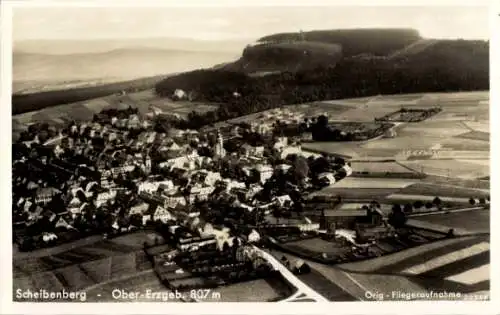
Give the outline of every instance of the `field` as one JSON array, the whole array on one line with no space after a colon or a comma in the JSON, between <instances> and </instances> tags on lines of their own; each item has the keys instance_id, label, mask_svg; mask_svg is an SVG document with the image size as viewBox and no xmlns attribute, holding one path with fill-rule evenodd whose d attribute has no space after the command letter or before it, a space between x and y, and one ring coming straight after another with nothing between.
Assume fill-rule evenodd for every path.
<instances>
[{"instance_id":1,"label":"field","mask_svg":"<svg viewBox=\"0 0 500 315\"><path fill-rule=\"evenodd\" d=\"M414 172L405 167L404 167L399 164L395 162L351 162L351 166L355 172L360 172L360 173L364 172L373 173L414 173Z\"/></svg>"},{"instance_id":2,"label":"field","mask_svg":"<svg viewBox=\"0 0 500 315\"><path fill-rule=\"evenodd\" d=\"M394 189L403 188L418 182L418 180L398 178L368 178L348 177L337 183L331 187L332 192L333 191L338 188L361 188L359 189L368 188L377 188Z\"/></svg>"},{"instance_id":3,"label":"field","mask_svg":"<svg viewBox=\"0 0 500 315\"><path fill-rule=\"evenodd\" d=\"M82 244L76 241L72 248L69 243L62 245L62 251L57 251L57 247L50 250L41 250L41 254L36 251L33 257L29 257L26 253L15 253L13 263L14 287L36 290L40 289L53 290L84 290L89 289L96 290L104 284L130 280L141 274L147 274L152 272L152 266L142 250L143 242L146 238L144 231L118 237L117 239L96 241ZM143 277L137 277L138 284L153 280Z\"/></svg>"},{"instance_id":4,"label":"field","mask_svg":"<svg viewBox=\"0 0 500 315\"><path fill-rule=\"evenodd\" d=\"M463 134L459 135L458 137L460 138L476 140L489 141L490 139L490 134L486 132L480 131L470 131L470 132Z\"/></svg>"},{"instance_id":5,"label":"field","mask_svg":"<svg viewBox=\"0 0 500 315\"><path fill-rule=\"evenodd\" d=\"M325 297L330 301L356 301L356 298L351 295L334 283L330 281L320 273L314 269L310 273L298 276L299 279L309 286L313 288L317 292Z\"/></svg>"},{"instance_id":6,"label":"field","mask_svg":"<svg viewBox=\"0 0 500 315\"><path fill-rule=\"evenodd\" d=\"M438 112L438 111L419 109L412 109L411 111L407 111L402 109L397 111L379 118L379 120L387 121L402 122L415 122L422 121L430 117Z\"/></svg>"},{"instance_id":7,"label":"field","mask_svg":"<svg viewBox=\"0 0 500 315\"><path fill-rule=\"evenodd\" d=\"M338 188L333 186L324 189L318 192L314 193L314 195L325 196L332 196L330 195L340 196L344 199L360 200L378 200L399 191L399 188L362 188L358 189L346 188Z\"/></svg>"},{"instance_id":8,"label":"field","mask_svg":"<svg viewBox=\"0 0 500 315\"><path fill-rule=\"evenodd\" d=\"M428 183L421 183L423 182L413 184L402 189L398 192L399 194L414 195L420 195L446 197L465 198L469 198L473 197L476 198L485 197L489 196L489 191L485 190L465 188L461 187L454 186L440 185Z\"/></svg>"},{"instance_id":9,"label":"field","mask_svg":"<svg viewBox=\"0 0 500 315\"><path fill-rule=\"evenodd\" d=\"M221 294L219 299L216 295L210 296L210 299L202 300L202 302L264 302L274 300L279 300L285 298L274 286L273 281L279 281L274 279L259 279L255 280L242 282L226 286L219 287L213 291Z\"/></svg>"},{"instance_id":10,"label":"field","mask_svg":"<svg viewBox=\"0 0 500 315\"><path fill-rule=\"evenodd\" d=\"M465 92L463 93L433 93L409 95L399 95L377 96L369 98L329 101L323 101L322 104L331 104L337 106L352 107L334 116L334 120L372 122L375 117L379 117L397 111L403 106L409 109L424 109L438 106L442 108L441 112L421 122L399 124L395 129L395 138L380 138L357 143L314 142L302 144L304 148L317 152L325 152L331 154L340 154L352 157L357 162L372 161L387 159L394 159L420 172L437 175L471 178L488 176L489 172L488 164L490 147L489 138L489 99L488 92ZM468 163L473 159L484 163ZM428 150L430 154L421 154Z\"/></svg>"},{"instance_id":11,"label":"field","mask_svg":"<svg viewBox=\"0 0 500 315\"><path fill-rule=\"evenodd\" d=\"M56 118L65 118L71 120L91 120L94 114L98 113L104 109L126 107L130 106L137 107L140 113L144 114L148 112L151 105L168 114L177 114L182 117L186 117L191 111L204 112L216 109L217 105L213 104L182 102L174 102L164 98L157 97L152 89L139 92L122 95L116 94L69 104L53 106L38 111L21 114L13 116L13 121L22 124L39 121L53 122Z\"/></svg>"},{"instance_id":12,"label":"field","mask_svg":"<svg viewBox=\"0 0 500 315\"><path fill-rule=\"evenodd\" d=\"M489 165L483 165L489 162L488 160L482 165L478 163L470 163L470 162L457 159L458 160L426 160L406 161L400 162L404 165L416 171L432 175L463 178L466 179L473 179L488 176L490 173Z\"/></svg>"},{"instance_id":13,"label":"field","mask_svg":"<svg viewBox=\"0 0 500 315\"><path fill-rule=\"evenodd\" d=\"M334 242L325 241L320 238L313 238L309 239L301 240L299 241L286 243L285 247L297 249L298 251L304 250L311 251L315 252L319 254L324 253L331 255L336 255L345 252L345 248L339 245Z\"/></svg>"},{"instance_id":14,"label":"field","mask_svg":"<svg viewBox=\"0 0 500 315\"><path fill-rule=\"evenodd\" d=\"M406 298L391 295L393 291L418 292L442 291L455 292L475 292L481 290L489 290L489 274L479 274L473 271L479 268L489 266L488 249L489 248L486 237L463 237L452 239L448 239L423 245L392 254L369 260L333 266L327 266L308 261L311 266L326 278L361 300L373 301L378 299L387 300L400 300ZM367 291L383 294L376 296L366 296ZM420 269L418 274L408 274L406 270L416 270Z\"/></svg>"},{"instance_id":15,"label":"field","mask_svg":"<svg viewBox=\"0 0 500 315\"><path fill-rule=\"evenodd\" d=\"M474 211L468 211L443 214L429 215L416 217L419 221L423 221L446 226L450 228L456 228L465 229L472 232L489 232L490 228L490 214L489 210L478 210Z\"/></svg>"}]
</instances>

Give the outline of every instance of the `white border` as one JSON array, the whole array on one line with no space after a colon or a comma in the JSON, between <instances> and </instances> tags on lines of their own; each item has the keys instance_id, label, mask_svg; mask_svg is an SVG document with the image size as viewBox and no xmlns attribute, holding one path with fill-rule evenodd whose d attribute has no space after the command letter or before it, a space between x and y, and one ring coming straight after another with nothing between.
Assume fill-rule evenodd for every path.
<instances>
[{"instance_id":1,"label":"white border","mask_svg":"<svg viewBox=\"0 0 500 315\"><path fill-rule=\"evenodd\" d=\"M114 1L38 1L4 0L1 4L1 40L2 44L1 65L1 102L2 120L0 136L1 142L1 201L3 205L0 215L0 220L4 233L0 239L2 252L1 270L0 314L97 314L105 312L112 314L163 314L167 313L188 314L210 313L217 314L316 314L321 313L351 314L355 313L388 314L497 314L500 309L499 298L499 281L500 269L498 265L500 249L496 247L500 233L492 223L491 234L491 302L411 302L395 302L369 303L365 302L331 303L212 303L208 305L176 303L163 304L159 303L43 303L36 304L28 303L12 303L12 248L10 239L11 235L11 121L10 117L11 111L12 52L11 31L12 8L22 6L121 6L139 7L174 6L191 7L208 6L212 7L223 6L309 6L317 5L356 6L372 6L376 5L393 6L467 6L489 5L486 0L467 1L445 0L408 1L388 0L374 2L367 0L287 0L222 0L214 1L192 0L134 1L130 0ZM498 32L500 28L500 5L498 1L492 0L490 21L491 37L491 95L490 99L492 124L491 137L492 144L491 157L492 189L496 192L497 184L498 167L494 161L500 161L500 154L497 141L499 129L495 123L495 118L500 116L500 102L499 89L500 75L498 59L492 56L500 56ZM500 222L500 215L492 208L491 218L493 222ZM493 193L493 205L497 205L495 194Z\"/></svg>"}]
</instances>

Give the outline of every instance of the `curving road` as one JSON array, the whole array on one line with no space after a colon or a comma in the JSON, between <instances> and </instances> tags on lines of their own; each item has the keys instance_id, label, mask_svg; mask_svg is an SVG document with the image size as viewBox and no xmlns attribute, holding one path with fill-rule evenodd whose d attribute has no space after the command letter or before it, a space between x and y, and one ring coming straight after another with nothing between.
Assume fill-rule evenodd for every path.
<instances>
[{"instance_id":1,"label":"curving road","mask_svg":"<svg viewBox=\"0 0 500 315\"><path fill-rule=\"evenodd\" d=\"M257 247L254 246L255 249L261 253L263 258L267 260L272 266L274 268L280 272L293 286L297 288L297 292L296 292L291 296L278 302L285 302L292 301L299 296L306 295L306 296L302 298L308 298L313 299L317 302L329 302L326 298L321 295L308 286L299 279L273 256Z\"/></svg>"}]
</instances>

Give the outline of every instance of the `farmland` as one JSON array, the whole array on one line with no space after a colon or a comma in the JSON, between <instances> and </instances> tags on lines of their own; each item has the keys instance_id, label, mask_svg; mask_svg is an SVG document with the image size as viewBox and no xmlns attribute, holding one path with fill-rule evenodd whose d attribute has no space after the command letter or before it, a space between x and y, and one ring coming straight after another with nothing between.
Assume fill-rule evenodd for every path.
<instances>
[{"instance_id":1,"label":"farmland","mask_svg":"<svg viewBox=\"0 0 500 315\"><path fill-rule=\"evenodd\" d=\"M69 120L92 120L93 115L98 113L104 109L133 106L138 108L140 114L144 114L148 112L151 105L165 113L172 114L177 114L182 117L186 117L191 111L204 112L213 110L217 108L217 104L211 104L191 102L175 102L165 98L161 98L156 96L153 90L147 90L143 91L121 95L116 94L69 104L53 106L38 111L21 114L13 116L13 120L23 124L39 121L53 121L54 119L61 118Z\"/></svg>"},{"instance_id":2,"label":"farmland","mask_svg":"<svg viewBox=\"0 0 500 315\"><path fill-rule=\"evenodd\" d=\"M417 182L418 180L399 178L364 178L350 177L343 180L331 187L332 191L338 188L371 188L382 187L387 189L396 188L402 188L413 184Z\"/></svg>"},{"instance_id":3,"label":"farmland","mask_svg":"<svg viewBox=\"0 0 500 315\"><path fill-rule=\"evenodd\" d=\"M403 106L409 109L428 109L438 106L442 108L441 112L424 121L411 123L403 123L395 127L395 137L374 139L362 142L339 143L331 142L316 142L303 144L304 148L334 154L340 154L350 156L358 162L388 159L395 159L402 162L410 158L417 159L406 166L416 166L415 170L419 173L422 169L430 174L445 175L452 169L451 176L458 176L462 173L467 176L477 175L482 178L490 170L461 160L474 159L489 161L489 105L487 92L468 92L466 93L430 93L426 94L377 96L368 98L332 101L323 101L322 104L327 104L347 106L351 108L333 116L335 120L372 122L375 117L383 116L399 110ZM414 157L406 153L413 150L433 150L432 155L428 157ZM402 103L412 101L412 105ZM479 174L471 174L473 171ZM421 161L424 158L428 160Z\"/></svg>"},{"instance_id":4,"label":"farmland","mask_svg":"<svg viewBox=\"0 0 500 315\"><path fill-rule=\"evenodd\" d=\"M376 118L376 120L381 121L407 122L417 122L422 121L440 112L442 110L438 108L426 109L407 109L405 108L384 116L380 118Z\"/></svg>"},{"instance_id":5,"label":"farmland","mask_svg":"<svg viewBox=\"0 0 500 315\"><path fill-rule=\"evenodd\" d=\"M415 183L400 190L398 193L402 194L413 195L419 195L434 196L439 195L439 197L471 198L472 197L476 198L485 197L489 196L489 191L485 190L464 188L455 186L444 185L440 185L429 183Z\"/></svg>"},{"instance_id":6,"label":"farmland","mask_svg":"<svg viewBox=\"0 0 500 315\"><path fill-rule=\"evenodd\" d=\"M441 214L422 216L416 217L419 221L423 221L446 226L450 228L456 228L465 229L472 232L482 233L483 232L488 232L490 228L490 214L489 210L480 210L476 211L468 211L451 213L445 214Z\"/></svg>"},{"instance_id":7,"label":"farmland","mask_svg":"<svg viewBox=\"0 0 500 315\"><path fill-rule=\"evenodd\" d=\"M395 162L351 162L351 166L355 172L364 173L364 172L371 173L415 173L407 168L402 166Z\"/></svg>"},{"instance_id":8,"label":"farmland","mask_svg":"<svg viewBox=\"0 0 500 315\"><path fill-rule=\"evenodd\" d=\"M43 289L50 290L83 290L90 289L94 293L106 283L115 284L130 281L137 281L133 283L152 283L152 279L138 276L152 273L152 266L142 250L143 242L146 236L144 232L137 232L109 240L78 242L71 244L65 244L60 248L45 249L31 257L19 252L20 258L15 255L13 263L14 287L35 290Z\"/></svg>"},{"instance_id":9,"label":"farmland","mask_svg":"<svg viewBox=\"0 0 500 315\"><path fill-rule=\"evenodd\" d=\"M210 299L203 300L202 302L236 302L234 301L243 302L262 302L274 300L279 300L284 298L287 296L282 296L276 288L274 288L275 284L273 284L274 279L259 279L255 280L237 283L231 285L218 287L217 292L221 294L219 299L216 295L210 296Z\"/></svg>"}]
</instances>

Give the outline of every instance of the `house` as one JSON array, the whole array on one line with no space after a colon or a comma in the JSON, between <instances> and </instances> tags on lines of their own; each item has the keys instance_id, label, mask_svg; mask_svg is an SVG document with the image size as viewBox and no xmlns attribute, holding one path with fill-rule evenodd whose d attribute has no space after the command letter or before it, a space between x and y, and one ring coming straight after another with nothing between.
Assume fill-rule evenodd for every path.
<instances>
[{"instance_id":1,"label":"house","mask_svg":"<svg viewBox=\"0 0 500 315\"><path fill-rule=\"evenodd\" d=\"M62 217L61 216L57 222L56 221L55 228L59 228L72 229L73 227Z\"/></svg>"},{"instance_id":2,"label":"house","mask_svg":"<svg viewBox=\"0 0 500 315\"><path fill-rule=\"evenodd\" d=\"M214 172L208 171L206 174L206 176L203 183L208 186L214 186L217 181L222 180L222 178L219 172Z\"/></svg>"},{"instance_id":3,"label":"house","mask_svg":"<svg viewBox=\"0 0 500 315\"><path fill-rule=\"evenodd\" d=\"M175 195L171 196L165 196L164 201L164 207L168 209L169 208L175 208L178 206L185 206L187 203L185 197L181 195Z\"/></svg>"},{"instance_id":4,"label":"house","mask_svg":"<svg viewBox=\"0 0 500 315\"><path fill-rule=\"evenodd\" d=\"M151 215L147 214L146 216L146 214L142 216L142 224L145 225L151 220Z\"/></svg>"},{"instance_id":5,"label":"house","mask_svg":"<svg viewBox=\"0 0 500 315\"><path fill-rule=\"evenodd\" d=\"M29 221L36 221L42 217L42 215L43 209L39 206L37 205L34 210L33 212L29 213L28 220Z\"/></svg>"},{"instance_id":6,"label":"house","mask_svg":"<svg viewBox=\"0 0 500 315\"><path fill-rule=\"evenodd\" d=\"M337 230L339 228L342 229L353 229L355 224L361 219L362 220L367 218L367 210L325 210L323 219L322 217L320 222L321 228L329 228L333 224Z\"/></svg>"},{"instance_id":7,"label":"house","mask_svg":"<svg viewBox=\"0 0 500 315\"><path fill-rule=\"evenodd\" d=\"M45 204L49 203L56 194L60 193L61 192L57 189L52 187L43 187L45 188L41 188L37 189L35 199L35 203L40 204Z\"/></svg>"},{"instance_id":8,"label":"house","mask_svg":"<svg viewBox=\"0 0 500 315\"><path fill-rule=\"evenodd\" d=\"M96 201L96 207L98 207L103 204L105 204L108 200L112 200L116 198L117 191L115 190L111 190L103 192L97 194Z\"/></svg>"},{"instance_id":9,"label":"house","mask_svg":"<svg viewBox=\"0 0 500 315\"><path fill-rule=\"evenodd\" d=\"M242 188L242 189L246 188L246 184L244 182L240 182L226 178L221 181L225 184L225 191L229 193L232 189L237 188Z\"/></svg>"},{"instance_id":10,"label":"house","mask_svg":"<svg viewBox=\"0 0 500 315\"><path fill-rule=\"evenodd\" d=\"M190 237L186 239L181 239L177 245L178 250L183 251L194 251L198 250L203 247L210 246L208 245L216 244L217 242L216 238L212 235L211 236L201 237Z\"/></svg>"},{"instance_id":11,"label":"house","mask_svg":"<svg viewBox=\"0 0 500 315\"><path fill-rule=\"evenodd\" d=\"M336 182L334 174L330 172L326 172L318 175L318 180L328 186L331 185L332 185Z\"/></svg>"},{"instance_id":12,"label":"house","mask_svg":"<svg viewBox=\"0 0 500 315\"><path fill-rule=\"evenodd\" d=\"M85 192L89 192L94 191L98 188L98 183L95 181L90 181L85 187Z\"/></svg>"},{"instance_id":13,"label":"house","mask_svg":"<svg viewBox=\"0 0 500 315\"><path fill-rule=\"evenodd\" d=\"M237 208L245 209L246 210L250 212L252 212L254 209L254 207L253 207L241 202L237 199L232 203L232 207Z\"/></svg>"},{"instance_id":14,"label":"house","mask_svg":"<svg viewBox=\"0 0 500 315\"><path fill-rule=\"evenodd\" d=\"M247 200L249 200L253 198L256 194L263 190L263 188L261 185L257 184L252 184L246 192L246 194L245 196Z\"/></svg>"},{"instance_id":15,"label":"house","mask_svg":"<svg viewBox=\"0 0 500 315\"><path fill-rule=\"evenodd\" d=\"M293 154L300 155L301 155L302 151L301 146L299 145L295 145L293 146L287 146L283 147L280 153L280 157L281 159L285 159L290 155L295 155Z\"/></svg>"},{"instance_id":16,"label":"house","mask_svg":"<svg viewBox=\"0 0 500 315\"><path fill-rule=\"evenodd\" d=\"M262 156L264 152L264 148L263 146L259 146L255 147L246 143L240 147L243 151L243 154L246 156Z\"/></svg>"},{"instance_id":17,"label":"house","mask_svg":"<svg viewBox=\"0 0 500 315\"><path fill-rule=\"evenodd\" d=\"M286 137L279 137L275 143L274 142L273 148L276 150L280 151L285 148L288 144L288 138Z\"/></svg>"},{"instance_id":18,"label":"house","mask_svg":"<svg viewBox=\"0 0 500 315\"><path fill-rule=\"evenodd\" d=\"M193 202L197 200L207 200L209 195L215 190L215 186L196 186L191 188L190 201Z\"/></svg>"},{"instance_id":19,"label":"house","mask_svg":"<svg viewBox=\"0 0 500 315\"><path fill-rule=\"evenodd\" d=\"M186 92L181 89L176 89L173 94L172 97L174 100L181 100L186 98L187 96Z\"/></svg>"},{"instance_id":20,"label":"house","mask_svg":"<svg viewBox=\"0 0 500 315\"><path fill-rule=\"evenodd\" d=\"M65 152L64 151L64 150L59 144L55 146L54 151L55 156L58 157Z\"/></svg>"},{"instance_id":21,"label":"house","mask_svg":"<svg viewBox=\"0 0 500 315\"><path fill-rule=\"evenodd\" d=\"M169 211L168 211L164 208L160 206L158 206L153 216L153 220L156 221L158 220L164 223L168 222L170 220L174 219L174 218Z\"/></svg>"},{"instance_id":22,"label":"house","mask_svg":"<svg viewBox=\"0 0 500 315\"><path fill-rule=\"evenodd\" d=\"M386 238L391 237L395 234L395 230L389 225L365 226L358 224L356 227L356 237L362 242L368 242Z\"/></svg>"},{"instance_id":23,"label":"house","mask_svg":"<svg viewBox=\"0 0 500 315\"><path fill-rule=\"evenodd\" d=\"M131 172L135 169L135 165L125 165L117 167L111 169L111 174L112 172L113 176L118 176L124 174L130 173Z\"/></svg>"},{"instance_id":24,"label":"house","mask_svg":"<svg viewBox=\"0 0 500 315\"><path fill-rule=\"evenodd\" d=\"M343 166L342 169L345 173L345 175L346 177L352 175L353 170L352 169L348 164L347 164Z\"/></svg>"},{"instance_id":25,"label":"house","mask_svg":"<svg viewBox=\"0 0 500 315\"><path fill-rule=\"evenodd\" d=\"M276 166L276 169L279 170L283 171L285 173L289 172L288 171L291 167L291 165L285 164L280 164Z\"/></svg>"},{"instance_id":26,"label":"house","mask_svg":"<svg viewBox=\"0 0 500 315\"><path fill-rule=\"evenodd\" d=\"M130 129L136 129L140 128L141 124L140 120L138 116L139 115L134 114L129 117L127 124L127 128Z\"/></svg>"},{"instance_id":27,"label":"house","mask_svg":"<svg viewBox=\"0 0 500 315\"><path fill-rule=\"evenodd\" d=\"M282 208L285 207L287 208L292 206L293 204L293 202L289 195L281 195L283 196L278 196L273 198L273 202L277 205Z\"/></svg>"},{"instance_id":28,"label":"house","mask_svg":"<svg viewBox=\"0 0 500 315\"><path fill-rule=\"evenodd\" d=\"M57 240L58 237L53 233L43 233L42 240L47 243L53 241Z\"/></svg>"},{"instance_id":29,"label":"house","mask_svg":"<svg viewBox=\"0 0 500 315\"><path fill-rule=\"evenodd\" d=\"M315 231L319 230L320 226L320 224L318 223L305 223L303 224L299 224L298 226L300 230L300 231L305 232Z\"/></svg>"},{"instance_id":30,"label":"house","mask_svg":"<svg viewBox=\"0 0 500 315\"><path fill-rule=\"evenodd\" d=\"M148 182L142 182L138 185L138 189L139 193L142 192L154 193L157 192L160 187L165 191L166 191L174 189L174 183L170 180L162 180L164 181Z\"/></svg>"},{"instance_id":31,"label":"house","mask_svg":"<svg viewBox=\"0 0 500 315\"><path fill-rule=\"evenodd\" d=\"M272 166L268 165L258 164L260 165L256 165L255 169L258 173L260 182L263 184L270 178L271 178L274 172Z\"/></svg>"},{"instance_id":32,"label":"house","mask_svg":"<svg viewBox=\"0 0 500 315\"><path fill-rule=\"evenodd\" d=\"M129 211L129 215L138 214L142 214L146 212L150 206L146 203L143 202L139 204L131 207Z\"/></svg>"},{"instance_id":33,"label":"house","mask_svg":"<svg viewBox=\"0 0 500 315\"><path fill-rule=\"evenodd\" d=\"M260 234L254 229L253 228L251 232L248 236L248 242L251 243L259 242L260 240Z\"/></svg>"},{"instance_id":34,"label":"house","mask_svg":"<svg viewBox=\"0 0 500 315\"><path fill-rule=\"evenodd\" d=\"M194 151L186 155L167 160L166 162L159 163L159 167L162 168L167 168L171 170L175 168L185 169L188 170L192 170L196 169L196 162L195 162L198 156L198 154L196 150L194 150Z\"/></svg>"},{"instance_id":35,"label":"house","mask_svg":"<svg viewBox=\"0 0 500 315\"><path fill-rule=\"evenodd\" d=\"M206 222L200 226L198 226L198 233L203 237L211 235L214 235L214 229L211 223Z\"/></svg>"}]
</instances>

